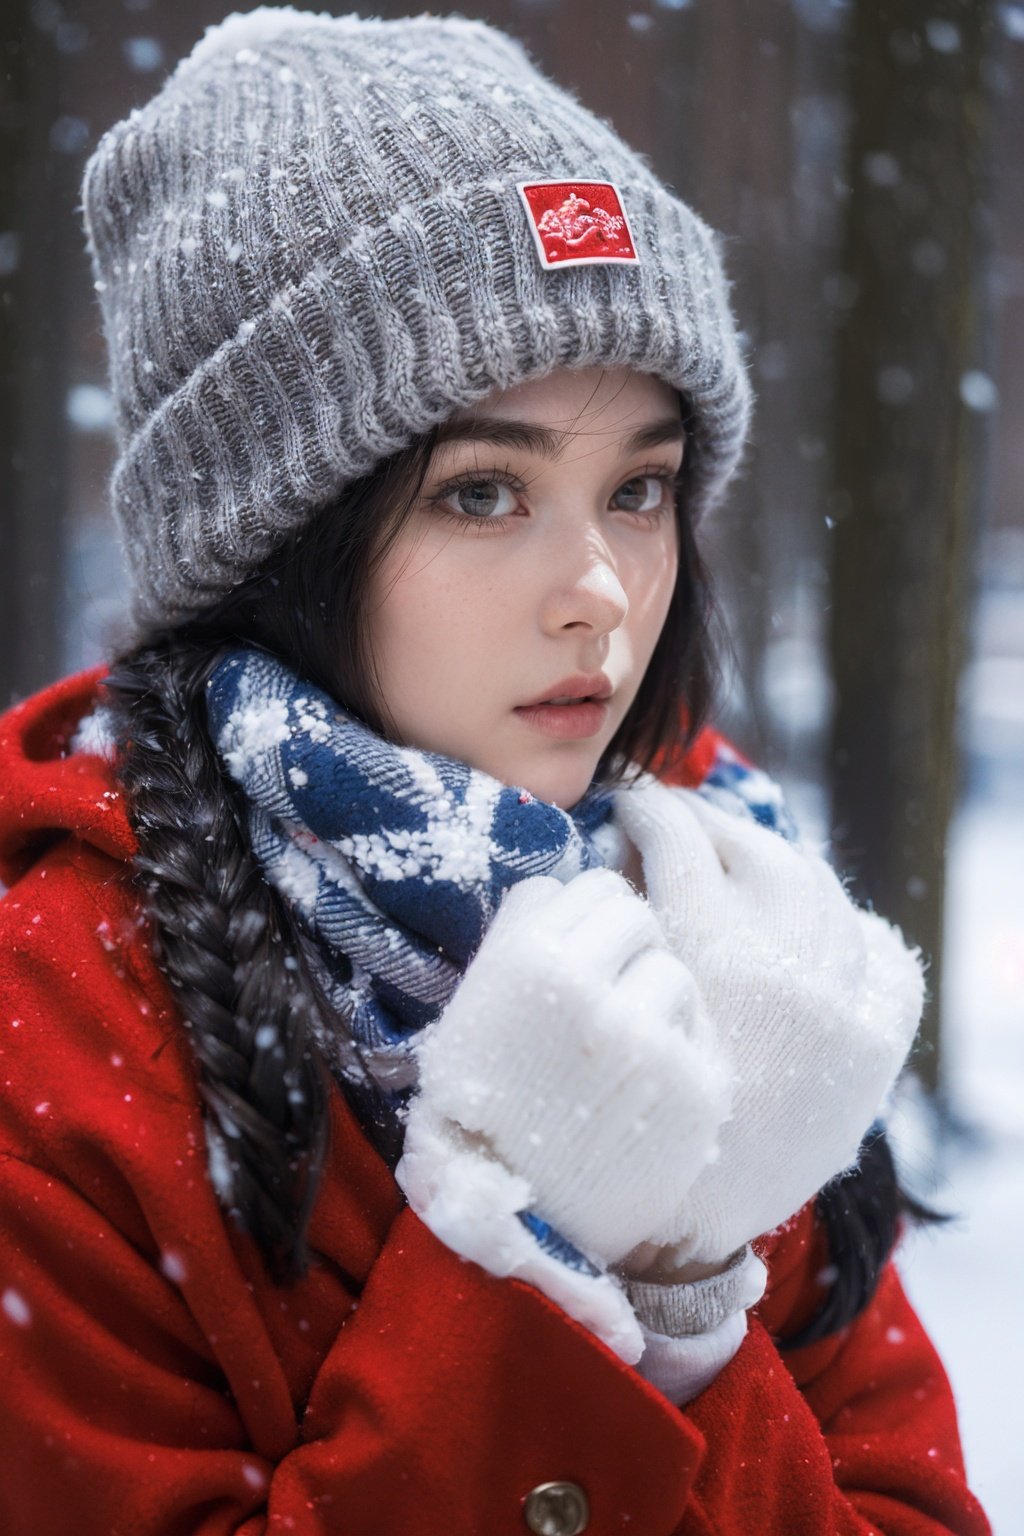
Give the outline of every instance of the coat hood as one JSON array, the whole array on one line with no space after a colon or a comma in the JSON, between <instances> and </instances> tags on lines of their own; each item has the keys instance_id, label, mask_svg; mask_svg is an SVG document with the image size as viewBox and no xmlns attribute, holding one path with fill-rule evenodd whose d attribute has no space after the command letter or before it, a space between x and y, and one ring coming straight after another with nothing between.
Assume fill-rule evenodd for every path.
<instances>
[{"instance_id":1,"label":"coat hood","mask_svg":"<svg viewBox=\"0 0 1024 1536\"><path fill-rule=\"evenodd\" d=\"M19 879L47 848L63 836L74 835L120 861L130 860L137 847L126 813L123 796L101 742L79 728L102 701L101 683L107 669L101 666L63 679L22 702L0 717L0 882L9 886Z\"/></svg>"}]
</instances>

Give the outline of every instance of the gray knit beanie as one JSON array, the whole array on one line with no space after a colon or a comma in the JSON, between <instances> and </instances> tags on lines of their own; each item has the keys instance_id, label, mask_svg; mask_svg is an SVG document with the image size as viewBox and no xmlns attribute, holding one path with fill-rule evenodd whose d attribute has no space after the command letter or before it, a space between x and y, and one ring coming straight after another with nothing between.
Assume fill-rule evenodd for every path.
<instances>
[{"instance_id":1,"label":"gray knit beanie","mask_svg":"<svg viewBox=\"0 0 1024 1536\"><path fill-rule=\"evenodd\" d=\"M537 72L518 43L483 22L425 15L391 22L263 6L212 27L149 103L105 134L86 166L83 188L85 225L108 346L118 448L110 491L135 582L135 615L140 624L173 624L200 613L254 572L270 553L353 480L439 422L490 393L562 367L625 366L659 376L680 390L691 409L692 509L698 517L720 494L742 451L750 395L712 233L607 126Z\"/></svg>"}]
</instances>

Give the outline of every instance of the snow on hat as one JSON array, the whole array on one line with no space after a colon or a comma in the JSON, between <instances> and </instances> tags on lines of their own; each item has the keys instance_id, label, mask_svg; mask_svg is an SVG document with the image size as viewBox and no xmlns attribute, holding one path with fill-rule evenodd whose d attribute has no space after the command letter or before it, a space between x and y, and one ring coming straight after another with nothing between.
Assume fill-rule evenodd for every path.
<instances>
[{"instance_id":1,"label":"snow on hat","mask_svg":"<svg viewBox=\"0 0 1024 1536\"><path fill-rule=\"evenodd\" d=\"M697 516L718 498L741 453L749 411L749 391L713 234L606 125L539 73L516 41L481 21L427 15L389 21L262 7L213 26L149 103L106 132L86 166L82 193L86 231L108 347L118 449L110 492L135 583L135 615L141 623L175 623L196 615L253 573L277 546L350 483L461 407L558 367L627 366L659 376L681 391L690 408L691 506Z\"/></svg>"}]
</instances>

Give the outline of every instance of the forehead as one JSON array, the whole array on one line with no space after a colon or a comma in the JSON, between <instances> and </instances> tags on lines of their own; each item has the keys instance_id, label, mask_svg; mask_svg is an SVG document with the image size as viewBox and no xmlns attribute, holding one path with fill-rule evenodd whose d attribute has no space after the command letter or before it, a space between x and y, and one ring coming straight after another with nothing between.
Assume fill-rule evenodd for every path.
<instances>
[{"instance_id":1,"label":"forehead","mask_svg":"<svg viewBox=\"0 0 1024 1536\"><path fill-rule=\"evenodd\" d=\"M609 368L594 366L581 369L556 369L538 378L521 382L506 390L495 390L468 410L457 413L456 419L471 419L474 415L544 417L551 425L584 426L593 419L606 416L627 418L631 413L656 411L659 415L682 414L678 393L662 379L627 368Z\"/></svg>"},{"instance_id":2,"label":"forehead","mask_svg":"<svg viewBox=\"0 0 1024 1536\"><path fill-rule=\"evenodd\" d=\"M553 455L573 437L590 436L631 449L683 441L682 409L678 393L663 380L627 369L594 368L579 370L559 370L503 391L495 391L471 408L457 413L438 431L438 444L487 440Z\"/></svg>"}]
</instances>

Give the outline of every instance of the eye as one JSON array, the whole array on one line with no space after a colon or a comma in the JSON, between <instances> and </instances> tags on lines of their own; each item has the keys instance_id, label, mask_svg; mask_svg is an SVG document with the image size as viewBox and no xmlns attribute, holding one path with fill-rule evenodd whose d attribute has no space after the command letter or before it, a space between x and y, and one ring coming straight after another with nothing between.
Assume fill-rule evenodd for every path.
<instances>
[{"instance_id":1,"label":"eye","mask_svg":"<svg viewBox=\"0 0 1024 1536\"><path fill-rule=\"evenodd\" d=\"M648 474L636 476L623 483L614 494L613 502L619 510L642 514L655 512L661 509L666 500L670 489L669 476Z\"/></svg>"},{"instance_id":2,"label":"eye","mask_svg":"<svg viewBox=\"0 0 1024 1536\"><path fill-rule=\"evenodd\" d=\"M519 503L524 487L512 478L492 472L484 476L478 471L454 476L427 500L441 515L465 526L473 522L480 528L492 524L498 528L504 527Z\"/></svg>"},{"instance_id":3,"label":"eye","mask_svg":"<svg viewBox=\"0 0 1024 1536\"><path fill-rule=\"evenodd\" d=\"M518 500L509 485L493 480L479 480L460 486L454 495L445 499L453 500L460 511L469 516L478 517L498 516L513 511Z\"/></svg>"}]
</instances>

